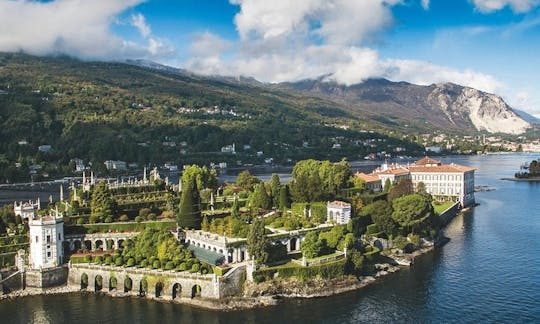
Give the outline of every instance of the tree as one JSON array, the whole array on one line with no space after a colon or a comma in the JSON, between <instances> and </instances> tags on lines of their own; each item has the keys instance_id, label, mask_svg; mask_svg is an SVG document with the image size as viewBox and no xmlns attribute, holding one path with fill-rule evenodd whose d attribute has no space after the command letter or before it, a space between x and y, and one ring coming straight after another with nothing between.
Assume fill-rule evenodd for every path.
<instances>
[{"instance_id":1,"label":"tree","mask_svg":"<svg viewBox=\"0 0 540 324\"><path fill-rule=\"evenodd\" d=\"M207 215L203 216L201 225L201 229L204 231L209 231L210 226L209 223L207 216L205 216Z\"/></svg>"},{"instance_id":2,"label":"tree","mask_svg":"<svg viewBox=\"0 0 540 324\"><path fill-rule=\"evenodd\" d=\"M107 185L104 181L100 181L93 189L91 195L91 201L90 205L91 209L90 221L93 223L98 222L103 222L108 216L112 216L115 212L116 207L116 203L109 190Z\"/></svg>"},{"instance_id":3,"label":"tree","mask_svg":"<svg viewBox=\"0 0 540 324\"><path fill-rule=\"evenodd\" d=\"M235 183L238 187L240 187L244 190L249 191L253 191L255 185L260 183L261 181L256 177L252 175L251 174L248 170L243 170L245 171L240 172L237 177Z\"/></svg>"},{"instance_id":4,"label":"tree","mask_svg":"<svg viewBox=\"0 0 540 324\"><path fill-rule=\"evenodd\" d=\"M182 180L185 177L194 178L196 182L196 186L199 191L208 188L213 189L217 189L218 183L217 172L214 170L208 170L206 166L200 167L197 165L192 165L185 168L182 174Z\"/></svg>"},{"instance_id":5,"label":"tree","mask_svg":"<svg viewBox=\"0 0 540 324\"><path fill-rule=\"evenodd\" d=\"M267 247L268 243L265 235L265 231L264 222L257 218L253 221L247 239L247 246L248 252L257 264L264 264L268 260L268 256Z\"/></svg>"},{"instance_id":6,"label":"tree","mask_svg":"<svg viewBox=\"0 0 540 324\"><path fill-rule=\"evenodd\" d=\"M307 233L303 242L302 243L302 251L303 255L307 258L314 258L320 255L324 251L325 247L325 241L319 239L318 233L312 231Z\"/></svg>"},{"instance_id":7,"label":"tree","mask_svg":"<svg viewBox=\"0 0 540 324\"><path fill-rule=\"evenodd\" d=\"M238 199L235 195L234 200L231 209L231 216L238 218L240 216L239 205Z\"/></svg>"},{"instance_id":8,"label":"tree","mask_svg":"<svg viewBox=\"0 0 540 324\"><path fill-rule=\"evenodd\" d=\"M279 196L281 188L281 185L279 176L275 173L273 173L270 180L269 184L270 188L270 194L272 201L272 206L274 207L278 207L279 205Z\"/></svg>"},{"instance_id":9,"label":"tree","mask_svg":"<svg viewBox=\"0 0 540 324\"><path fill-rule=\"evenodd\" d=\"M200 202L199 191L197 190L196 179L191 176L186 176L185 173L182 177L182 195L180 204L179 209L179 214L177 220L180 227L188 229L200 229L201 225L201 219Z\"/></svg>"},{"instance_id":10,"label":"tree","mask_svg":"<svg viewBox=\"0 0 540 324\"><path fill-rule=\"evenodd\" d=\"M287 185L282 185L284 186L281 186L279 194L279 209L284 210L287 208L290 208L290 197L288 187Z\"/></svg>"},{"instance_id":11,"label":"tree","mask_svg":"<svg viewBox=\"0 0 540 324\"><path fill-rule=\"evenodd\" d=\"M361 212L363 215L371 217L373 223L377 225L377 228L384 232L388 235L392 235L396 228L396 224L392 218L392 208L389 203L383 200L380 200L375 202L364 207Z\"/></svg>"},{"instance_id":12,"label":"tree","mask_svg":"<svg viewBox=\"0 0 540 324\"><path fill-rule=\"evenodd\" d=\"M270 209L272 204L271 199L268 195L265 188L264 184L260 183L255 186L255 191L251 194L250 199L251 207L258 208L260 208L266 210Z\"/></svg>"},{"instance_id":13,"label":"tree","mask_svg":"<svg viewBox=\"0 0 540 324\"><path fill-rule=\"evenodd\" d=\"M409 230L419 227L420 224L425 221L431 216L433 209L428 198L419 194L414 194L394 199L392 203L393 210L392 219L398 223L403 228Z\"/></svg>"},{"instance_id":14,"label":"tree","mask_svg":"<svg viewBox=\"0 0 540 324\"><path fill-rule=\"evenodd\" d=\"M414 193L412 181L409 179L404 179L390 189L388 193L387 200L391 203L394 199L408 195L410 195Z\"/></svg>"},{"instance_id":15,"label":"tree","mask_svg":"<svg viewBox=\"0 0 540 324\"><path fill-rule=\"evenodd\" d=\"M383 191L386 193L391 189L392 185L391 179L387 178L384 183Z\"/></svg>"}]
</instances>

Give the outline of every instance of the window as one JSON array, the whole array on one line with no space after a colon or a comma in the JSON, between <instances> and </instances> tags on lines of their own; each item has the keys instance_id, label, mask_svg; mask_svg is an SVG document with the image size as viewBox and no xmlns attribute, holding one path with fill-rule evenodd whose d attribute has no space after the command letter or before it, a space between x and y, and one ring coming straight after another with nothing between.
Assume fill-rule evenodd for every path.
<instances>
[{"instance_id":1,"label":"window","mask_svg":"<svg viewBox=\"0 0 540 324\"><path fill-rule=\"evenodd\" d=\"M39 237L37 236L35 236L35 242L38 243L39 239Z\"/></svg>"},{"instance_id":2,"label":"window","mask_svg":"<svg viewBox=\"0 0 540 324\"><path fill-rule=\"evenodd\" d=\"M47 252L47 258L50 258L51 256L51 252Z\"/></svg>"},{"instance_id":3,"label":"window","mask_svg":"<svg viewBox=\"0 0 540 324\"><path fill-rule=\"evenodd\" d=\"M58 239L60 242L61 238L61 233L58 233Z\"/></svg>"}]
</instances>

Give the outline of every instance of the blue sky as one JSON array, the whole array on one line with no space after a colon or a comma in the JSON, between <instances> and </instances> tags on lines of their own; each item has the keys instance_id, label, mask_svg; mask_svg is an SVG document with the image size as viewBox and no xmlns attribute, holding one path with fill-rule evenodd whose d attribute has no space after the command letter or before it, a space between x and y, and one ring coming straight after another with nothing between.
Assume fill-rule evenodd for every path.
<instances>
[{"instance_id":1,"label":"blue sky","mask_svg":"<svg viewBox=\"0 0 540 324\"><path fill-rule=\"evenodd\" d=\"M117 60L143 58L205 74L239 75L252 76L264 82L292 81L325 75L327 79L346 84L358 83L373 76L421 84L453 82L500 94L513 106L539 116L540 112L540 0L271 0L91 0L52 0L46 1L0 0L0 51L22 51L39 55L62 53L92 60Z\"/></svg>"}]
</instances>

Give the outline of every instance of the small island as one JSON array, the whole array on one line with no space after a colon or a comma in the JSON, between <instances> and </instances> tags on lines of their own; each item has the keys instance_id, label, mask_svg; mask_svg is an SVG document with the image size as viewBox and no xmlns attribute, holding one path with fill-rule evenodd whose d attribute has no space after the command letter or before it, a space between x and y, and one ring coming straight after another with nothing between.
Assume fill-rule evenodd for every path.
<instances>
[{"instance_id":1,"label":"small island","mask_svg":"<svg viewBox=\"0 0 540 324\"><path fill-rule=\"evenodd\" d=\"M347 160L337 162L310 160L298 161L292 172L292 180L284 184L276 173L265 183L247 171L240 172L234 183L219 184L215 170L195 165L185 167L178 184L172 184L154 168L148 178L145 170L143 179L126 182L106 182L84 173L80 185L73 184L66 198L60 186L60 200L41 207L40 201L8 205L0 209L0 250L3 269L0 273L0 290L7 293L3 298L40 294L86 291L125 297L142 297L222 310L274 305L284 297L295 298L321 297L361 288L414 262L415 257L430 250L445 241L440 229L462 208L474 205L474 169L454 164L445 164L427 157L407 165L383 165L369 174L353 173Z\"/></svg>"},{"instance_id":2,"label":"small island","mask_svg":"<svg viewBox=\"0 0 540 324\"><path fill-rule=\"evenodd\" d=\"M526 182L540 182L540 160L534 160L529 163L529 165L522 166L522 170L523 169L528 171L523 171L515 173L514 178L504 178L503 180L521 181Z\"/></svg>"}]
</instances>

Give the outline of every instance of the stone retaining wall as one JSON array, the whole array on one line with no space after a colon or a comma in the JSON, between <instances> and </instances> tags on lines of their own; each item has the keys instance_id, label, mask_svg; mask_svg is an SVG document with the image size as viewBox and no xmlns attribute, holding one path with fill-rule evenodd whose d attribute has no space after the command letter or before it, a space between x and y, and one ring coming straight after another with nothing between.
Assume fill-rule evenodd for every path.
<instances>
[{"instance_id":1,"label":"stone retaining wall","mask_svg":"<svg viewBox=\"0 0 540 324\"><path fill-rule=\"evenodd\" d=\"M69 269L68 286L79 287L88 291L107 292L111 294L140 295L152 298L172 299L181 298L198 298L219 299L241 293L240 275L225 277L219 277L213 274L204 275L181 272L155 270L84 264L72 264ZM83 277L87 278L87 285L83 284ZM145 280L147 284L146 290L144 286Z\"/></svg>"}]
</instances>

